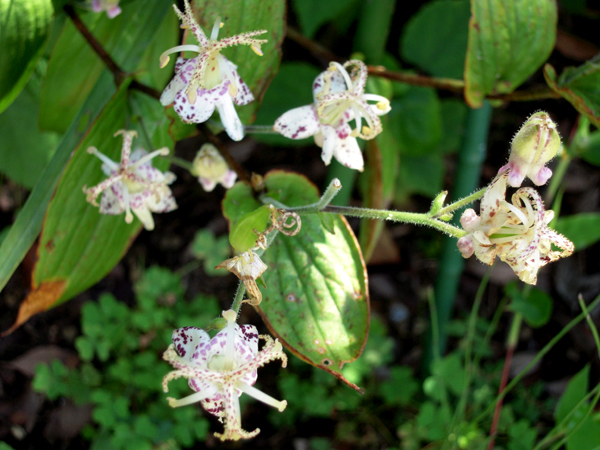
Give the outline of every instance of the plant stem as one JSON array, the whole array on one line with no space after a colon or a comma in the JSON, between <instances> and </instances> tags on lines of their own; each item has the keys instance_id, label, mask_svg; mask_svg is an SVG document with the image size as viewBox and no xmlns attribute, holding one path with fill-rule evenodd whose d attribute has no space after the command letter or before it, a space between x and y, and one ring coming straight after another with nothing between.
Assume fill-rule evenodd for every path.
<instances>
[{"instance_id":1,"label":"plant stem","mask_svg":"<svg viewBox=\"0 0 600 450\"><path fill-rule=\"evenodd\" d=\"M587 307L587 311L581 313L567 324L558 334L554 336L551 340L521 371L506 387L486 409L475 418L474 423L479 423L487 416L497 402L505 397L522 379L554 346L559 341L575 326L584 319L586 319L589 312L595 309L600 303L600 294Z\"/></svg>"},{"instance_id":2,"label":"plant stem","mask_svg":"<svg viewBox=\"0 0 600 450\"><path fill-rule=\"evenodd\" d=\"M265 125L248 125L244 126L244 132L248 134L279 134L273 128L273 126Z\"/></svg>"},{"instance_id":3,"label":"plant stem","mask_svg":"<svg viewBox=\"0 0 600 450\"><path fill-rule=\"evenodd\" d=\"M193 164L188 161L184 159L174 156L176 155L171 155L169 159L171 163L178 166L190 171L193 169Z\"/></svg>"},{"instance_id":4,"label":"plant stem","mask_svg":"<svg viewBox=\"0 0 600 450\"><path fill-rule=\"evenodd\" d=\"M480 199L484 194L487 188L483 188L470 195L452 203L444 207L438 211L431 217L436 218L441 217L446 214L452 212L465 206L475 201Z\"/></svg>"},{"instance_id":5,"label":"plant stem","mask_svg":"<svg viewBox=\"0 0 600 450\"><path fill-rule=\"evenodd\" d=\"M499 388L499 394L501 394L507 385L513 356L518 343L518 339L523 318L521 313L515 312L507 341L507 350ZM496 404L490 430L490 440L487 449L489 450L493 450L503 402L503 397L496 402Z\"/></svg>"},{"instance_id":6,"label":"plant stem","mask_svg":"<svg viewBox=\"0 0 600 450\"><path fill-rule=\"evenodd\" d=\"M329 205L322 210L322 212L341 214L349 216L371 219L387 220L404 223L408 223L428 226L439 230L454 238L460 238L467 234L464 230L437 219L430 218L427 214L406 212L390 210L380 210L364 208Z\"/></svg>"},{"instance_id":7,"label":"plant stem","mask_svg":"<svg viewBox=\"0 0 600 450\"><path fill-rule=\"evenodd\" d=\"M239 313L242 303L244 299L244 295L246 291L246 289L242 281L240 281L237 288L231 308L234 311L239 315Z\"/></svg>"}]
</instances>

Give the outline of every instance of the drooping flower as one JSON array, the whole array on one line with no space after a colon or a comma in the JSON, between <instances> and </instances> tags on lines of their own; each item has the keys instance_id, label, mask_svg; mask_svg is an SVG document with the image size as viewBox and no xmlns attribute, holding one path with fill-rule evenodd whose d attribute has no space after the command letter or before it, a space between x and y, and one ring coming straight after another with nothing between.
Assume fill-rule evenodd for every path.
<instances>
[{"instance_id":1,"label":"drooping flower","mask_svg":"<svg viewBox=\"0 0 600 450\"><path fill-rule=\"evenodd\" d=\"M136 131L118 130L114 136L123 135L123 143L120 163L116 163L93 147L88 148L88 153L96 155L103 163L102 170L109 177L92 188L83 187L83 192L87 195L86 200L95 206L99 206L100 213L113 215L117 215L125 212L125 221L130 224L133 220L132 211L141 221L146 230L154 230L154 222L151 212L160 213L168 212L178 208L168 185L174 181L175 177L171 172L162 172L152 166L150 160L159 155L167 155L170 151L166 147L155 151L149 154L143 149L139 149L131 153L132 138L138 136ZM104 191L100 205L96 201L97 197Z\"/></svg>"},{"instance_id":2,"label":"drooping flower","mask_svg":"<svg viewBox=\"0 0 600 450\"><path fill-rule=\"evenodd\" d=\"M215 269L225 268L236 275L244 284L248 293L252 305L258 305L262 300L262 295L257 285L256 281L265 271L268 267L252 249L224 261L215 267ZM267 241L262 234L257 241L257 245L262 247L266 244L260 244L262 235L262 241Z\"/></svg>"},{"instance_id":3,"label":"drooping flower","mask_svg":"<svg viewBox=\"0 0 600 450\"><path fill-rule=\"evenodd\" d=\"M511 150L508 164L501 168L500 172L510 169L508 180L508 185L515 187L520 187L525 177L529 178L538 186L544 185L552 175L552 171L544 165L556 156L561 151L561 139L555 124L546 112L540 111L530 116L514 137L511 143Z\"/></svg>"},{"instance_id":4,"label":"drooping flower","mask_svg":"<svg viewBox=\"0 0 600 450\"><path fill-rule=\"evenodd\" d=\"M367 66L359 60L351 60L342 65L332 61L328 70L318 75L313 84L314 104L292 109L278 118L274 125L274 130L291 139L301 139L314 136L315 143L323 149L322 158L326 165L330 164L333 155L342 164L350 168L362 171L364 167L362 153L357 142L356 137L368 140L377 136L383 130L379 117L389 112L391 108L388 100L382 96L364 93L367 76ZM349 123L354 120L357 127L353 129ZM364 117L366 125L361 121ZM352 68L348 73L347 68ZM372 104L367 102L377 102Z\"/></svg>"},{"instance_id":5,"label":"drooping flower","mask_svg":"<svg viewBox=\"0 0 600 450\"><path fill-rule=\"evenodd\" d=\"M463 227L469 234L459 239L457 245L463 257L468 258L474 253L477 258L486 264L492 265L497 255L502 261L507 262L522 281L529 284L536 284L539 268L562 257L569 257L574 251L573 243L547 226L555 215L552 210L546 211L539 193L533 188L520 188L512 195L512 204L505 200L507 182L510 170L498 174L488 187L481 201L479 217L473 209L466 209L460 220ZM554 244L560 251L551 249Z\"/></svg>"},{"instance_id":6,"label":"drooping flower","mask_svg":"<svg viewBox=\"0 0 600 450\"><path fill-rule=\"evenodd\" d=\"M230 169L225 160L218 151L214 145L206 143L199 150L193 162L192 174L198 177L200 183L205 191L210 192L214 189L217 183L221 183L227 189L231 188L234 184L237 178L236 172Z\"/></svg>"},{"instance_id":7,"label":"drooping flower","mask_svg":"<svg viewBox=\"0 0 600 450\"><path fill-rule=\"evenodd\" d=\"M110 19L114 18L122 12L121 8L118 5L120 0L92 0L92 10L97 13L105 11L107 15Z\"/></svg>"},{"instance_id":8,"label":"drooping flower","mask_svg":"<svg viewBox=\"0 0 600 450\"><path fill-rule=\"evenodd\" d=\"M274 340L269 336L259 336L256 328L251 325L237 325L236 314L232 309L221 313L228 323L212 340L205 331L195 327L187 327L178 329L173 332L173 342L162 357L176 369L165 376L162 383L164 391L168 393L168 384L171 380L183 377L189 379L189 385L196 393L178 400L168 397L170 407L178 407L198 402L210 413L218 417L224 424L224 432L214 434L223 441L252 438L260 432L258 428L250 432L242 430L239 397L243 392L281 411L287 407L287 401L278 401L252 386L257 381L257 369L269 362L280 359L284 368L287 363L287 358L278 340ZM258 351L259 337L265 341L262 350Z\"/></svg>"},{"instance_id":9,"label":"drooping flower","mask_svg":"<svg viewBox=\"0 0 600 450\"><path fill-rule=\"evenodd\" d=\"M255 53L262 56L260 46L268 40L252 38L266 32L266 29L248 32L218 40L218 33L223 24L218 17L215 23L209 40L194 18L189 2L185 0L185 15L174 5L175 12L182 22L182 28L189 28L197 39L200 45L180 45L165 51L160 58L161 68L167 65L170 53L189 51L200 53L197 57L188 60L178 57L175 68L175 75L160 97L161 104L166 106L174 102L174 108L184 123L202 123L209 119L216 106L226 131L232 140L240 141L244 135L243 128L233 104L244 105L254 100L251 91L238 74L236 66L219 53L225 48L242 44L251 46Z\"/></svg>"}]
</instances>

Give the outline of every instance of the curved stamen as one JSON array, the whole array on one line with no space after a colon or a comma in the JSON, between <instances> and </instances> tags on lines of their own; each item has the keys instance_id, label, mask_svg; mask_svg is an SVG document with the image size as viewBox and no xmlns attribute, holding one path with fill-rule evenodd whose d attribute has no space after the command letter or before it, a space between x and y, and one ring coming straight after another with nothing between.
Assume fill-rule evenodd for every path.
<instances>
[{"instance_id":1,"label":"curved stamen","mask_svg":"<svg viewBox=\"0 0 600 450\"><path fill-rule=\"evenodd\" d=\"M512 212L520 219L524 226L524 227L529 228L530 224L528 219L522 211L515 206L509 203L504 200L501 200L500 203L503 206L507 208Z\"/></svg>"},{"instance_id":2,"label":"curved stamen","mask_svg":"<svg viewBox=\"0 0 600 450\"><path fill-rule=\"evenodd\" d=\"M285 409L287 405L287 400L279 401L256 388L242 381L237 381L236 387L245 393L254 398L270 406L277 408L280 413Z\"/></svg>"},{"instance_id":3,"label":"curved stamen","mask_svg":"<svg viewBox=\"0 0 600 450\"><path fill-rule=\"evenodd\" d=\"M98 151L99 150L95 147L92 146L87 149L88 154L89 153L94 155L100 159L110 170L114 172L118 171L118 170L120 166L112 160L102 153Z\"/></svg>"},{"instance_id":4,"label":"curved stamen","mask_svg":"<svg viewBox=\"0 0 600 450\"><path fill-rule=\"evenodd\" d=\"M330 66L334 66L335 67L339 70L345 81L347 86L347 90L352 90L353 85L350 77L348 73L344 67L340 64L336 62L330 62Z\"/></svg>"},{"instance_id":5,"label":"curved stamen","mask_svg":"<svg viewBox=\"0 0 600 450\"><path fill-rule=\"evenodd\" d=\"M221 16L217 17L213 26L210 38L211 41L216 41L218 37L219 30L225 25L221 21Z\"/></svg>"},{"instance_id":6,"label":"curved stamen","mask_svg":"<svg viewBox=\"0 0 600 450\"><path fill-rule=\"evenodd\" d=\"M167 398L170 407L174 408L184 406L191 404L196 403L206 398L206 395L200 391L185 397L181 399L177 399L170 397Z\"/></svg>"},{"instance_id":7,"label":"curved stamen","mask_svg":"<svg viewBox=\"0 0 600 450\"><path fill-rule=\"evenodd\" d=\"M145 155L141 158L131 165L130 165L128 170L133 171L139 167L143 164L149 161L157 156L165 156L169 154L169 149L166 147L159 149Z\"/></svg>"},{"instance_id":8,"label":"curved stamen","mask_svg":"<svg viewBox=\"0 0 600 450\"><path fill-rule=\"evenodd\" d=\"M159 59L160 61L160 68L164 68L168 63L170 59L168 55L173 53L187 51L192 51L198 53L202 53L202 48L196 45L181 45L174 47L167 50L161 54Z\"/></svg>"},{"instance_id":9,"label":"curved stamen","mask_svg":"<svg viewBox=\"0 0 600 450\"><path fill-rule=\"evenodd\" d=\"M125 218L126 223L130 224L133 220L133 216L131 212L130 205L129 192L127 187L125 183L122 183L123 195L123 199L125 206L126 213Z\"/></svg>"}]
</instances>

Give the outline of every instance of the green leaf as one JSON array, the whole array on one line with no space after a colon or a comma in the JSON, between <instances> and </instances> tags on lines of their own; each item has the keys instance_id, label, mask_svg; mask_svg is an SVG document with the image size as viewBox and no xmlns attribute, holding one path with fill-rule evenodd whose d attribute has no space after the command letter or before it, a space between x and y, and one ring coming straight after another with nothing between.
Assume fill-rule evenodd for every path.
<instances>
[{"instance_id":1,"label":"green leaf","mask_svg":"<svg viewBox=\"0 0 600 450\"><path fill-rule=\"evenodd\" d=\"M51 57L42 91L40 106L40 128L62 132L66 130L101 74L107 70L102 62L72 23L67 21ZM165 14L172 14L169 1L139 0L122 5L122 13L113 19L109 19L105 14L77 11L86 26L122 70L131 73L139 70L143 72L148 69L139 67L139 63L150 44L154 42L157 31L165 19ZM159 64L157 59L154 64Z\"/></svg>"},{"instance_id":2,"label":"green leaf","mask_svg":"<svg viewBox=\"0 0 600 450\"><path fill-rule=\"evenodd\" d=\"M303 33L311 39L322 25L331 21L351 8L358 0L330 0L325 4L320 0L293 0L292 5L297 16Z\"/></svg>"},{"instance_id":3,"label":"green leaf","mask_svg":"<svg viewBox=\"0 0 600 450\"><path fill-rule=\"evenodd\" d=\"M7 150L0 152L0 171L16 182L30 189L34 187L41 176L60 140L60 135L50 132L41 132L37 126L39 92L42 79L35 73L25 88L12 104L0 115L0 148Z\"/></svg>"},{"instance_id":4,"label":"green leaf","mask_svg":"<svg viewBox=\"0 0 600 450\"><path fill-rule=\"evenodd\" d=\"M509 93L514 90L539 68L548 57L554 46L556 35L557 10L555 1L541 0L522 1L518 0L495 0L485 1L471 0L472 15L469 24L468 48L465 65L465 99L472 108L482 107L485 95Z\"/></svg>"},{"instance_id":5,"label":"green leaf","mask_svg":"<svg viewBox=\"0 0 600 450\"><path fill-rule=\"evenodd\" d=\"M77 117L63 137L53 157L27 201L0 247L0 289L4 287L10 277L37 237L41 229L47 206L51 199L61 174L73 150L82 138L80 128L87 130L89 121L95 118L106 104L113 92L109 76L103 76L98 82L78 114ZM9 333L19 325L18 320L14 326L4 333Z\"/></svg>"},{"instance_id":6,"label":"green leaf","mask_svg":"<svg viewBox=\"0 0 600 450\"><path fill-rule=\"evenodd\" d=\"M554 224L556 231L564 235L574 243L576 252L581 250L599 241L600 239L600 213L581 213L572 216L560 217Z\"/></svg>"},{"instance_id":7,"label":"green leaf","mask_svg":"<svg viewBox=\"0 0 600 450\"><path fill-rule=\"evenodd\" d=\"M340 216L335 216L333 223L335 234L331 234L324 230L317 215L304 215L302 219L302 228L298 235L290 237L279 234L261 258L270 267L263 275L268 289L261 289L264 298L257 309L271 331L290 351L303 360L329 372L345 381L341 372L341 366L359 357L366 341L369 318L369 302L365 267L354 236L346 221ZM313 203L319 200L318 190L302 175L277 171L272 171L264 177L268 195L277 198L287 206L298 206ZM260 206L253 198L251 188L244 183L238 183L227 192L223 204L224 214L232 224L246 213Z\"/></svg>"},{"instance_id":8,"label":"green leaf","mask_svg":"<svg viewBox=\"0 0 600 450\"><path fill-rule=\"evenodd\" d=\"M44 45L51 29L53 13L52 0L0 0L0 46L1 50L0 55L0 113L6 109L15 99L27 83L34 70L39 59L43 52Z\"/></svg>"},{"instance_id":9,"label":"green leaf","mask_svg":"<svg viewBox=\"0 0 600 450\"><path fill-rule=\"evenodd\" d=\"M238 108L239 116L243 123L251 123L254 119L254 115L271 80L277 71L281 58L281 45L284 35L286 9L284 0L194 0L192 3L199 25L209 37L216 18L220 17L225 24L219 34L219 38L256 30L268 30L265 34L257 37L269 41L261 46L263 56L258 56L246 45L232 47L223 50L223 55L238 66L238 72L257 100L247 105ZM196 44L195 39L188 39L189 43Z\"/></svg>"},{"instance_id":10,"label":"green leaf","mask_svg":"<svg viewBox=\"0 0 600 450\"><path fill-rule=\"evenodd\" d=\"M510 440L508 444L507 450L529 450L534 448L537 435L537 430L531 426L531 425L526 419L522 419L511 425L508 430Z\"/></svg>"},{"instance_id":11,"label":"green leaf","mask_svg":"<svg viewBox=\"0 0 600 450\"><path fill-rule=\"evenodd\" d=\"M524 296L518 287L517 282L511 282L505 288L506 292L510 297L512 301L510 305L511 310L522 314L528 325L534 328L538 328L546 324L550 318L552 310L552 298L547 294L536 287L532 287L528 294Z\"/></svg>"},{"instance_id":12,"label":"green leaf","mask_svg":"<svg viewBox=\"0 0 600 450\"><path fill-rule=\"evenodd\" d=\"M470 15L469 0L438 0L427 4L414 15L404 27L400 43L402 56L408 61L418 66L436 77L441 77L462 79L468 38L468 26Z\"/></svg>"},{"instance_id":13,"label":"green leaf","mask_svg":"<svg viewBox=\"0 0 600 450\"><path fill-rule=\"evenodd\" d=\"M437 155L425 155L423 156L407 156L401 158L399 173L396 191L397 200L401 202L414 192L428 197L433 198L441 191L443 183L444 171L444 163L442 157Z\"/></svg>"},{"instance_id":14,"label":"green leaf","mask_svg":"<svg viewBox=\"0 0 600 450\"><path fill-rule=\"evenodd\" d=\"M263 205L257 209L246 214L236 221L232 227L229 236L229 241L232 247L237 251L241 253L246 252L252 247L256 246L256 241L258 236L256 232L262 233L266 230L269 219L271 215L271 207L268 205Z\"/></svg>"},{"instance_id":15,"label":"green leaf","mask_svg":"<svg viewBox=\"0 0 600 450\"><path fill-rule=\"evenodd\" d=\"M402 156L416 156L434 152L442 139L443 130L441 112L441 105L436 93L433 89L420 87L410 87L404 96L394 99L391 103L392 109L388 115L389 123L395 138L401 149Z\"/></svg>"},{"instance_id":16,"label":"green leaf","mask_svg":"<svg viewBox=\"0 0 600 450\"><path fill-rule=\"evenodd\" d=\"M583 421L579 427L568 436L566 450L596 450L600 449L600 428L598 424L600 419L600 414L593 414L585 419Z\"/></svg>"},{"instance_id":17,"label":"green leaf","mask_svg":"<svg viewBox=\"0 0 600 450\"><path fill-rule=\"evenodd\" d=\"M586 395L588 391L588 383L590 372L589 363L570 380L565 391L562 395L557 404L554 413L554 418L557 424L563 421L569 414Z\"/></svg>"},{"instance_id":18,"label":"green leaf","mask_svg":"<svg viewBox=\"0 0 600 450\"><path fill-rule=\"evenodd\" d=\"M412 398L419 390L419 382L414 378L412 369L410 367L400 366L395 366L390 369L389 379L382 382L379 386L379 394L384 398L385 402L402 406L408 405Z\"/></svg>"},{"instance_id":19,"label":"green leaf","mask_svg":"<svg viewBox=\"0 0 600 450\"><path fill-rule=\"evenodd\" d=\"M600 57L597 56L591 60L578 67L567 67L558 78L555 69L549 64L544 65L544 75L548 84L552 89L570 102L575 108L579 112L589 118L596 127L600 127Z\"/></svg>"},{"instance_id":20,"label":"green leaf","mask_svg":"<svg viewBox=\"0 0 600 450\"><path fill-rule=\"evenodd\" d=\"M300 62L283 63L265 94L261 107L257 113L256 124L261 125L272 126L277 118L291 109L307 105L314 102L312 91L313 82L320 72L317 68L312 65ZM314 142L312 138L297 140L287 138L278 134L255 134L252 138L264 143L281 146L303 146L310 145Z\"/></svg>"}]
</instances>

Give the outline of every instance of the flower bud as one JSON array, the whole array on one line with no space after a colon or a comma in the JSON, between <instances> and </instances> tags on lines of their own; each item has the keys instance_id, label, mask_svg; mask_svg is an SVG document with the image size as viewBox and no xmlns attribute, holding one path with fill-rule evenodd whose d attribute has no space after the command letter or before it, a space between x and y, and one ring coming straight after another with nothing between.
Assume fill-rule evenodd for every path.
<instances>
[{"instance_id":1,"label":"flower bud","mask_svg":"<svg viewBox=\"0 0 600 450\"><path fill-rule=\"evenodd\" d=\"M220 154L214 145L208 143L203 145L197 154L192 164L193 166L191 173L199 178L199 181L205 191L209 192L213 190L217 183L221 183L226 188L231 188L235 182L237 176L235 172L229 169L226 161Z\"/></svg>"},{"instance_id":2,"label":"flower bud","mask_svg":"<svg viewBox=\"0 0 600 450\"><path fill-rule=\"evenodd\" d=\"M514 137L511 144L511 152L508 164L500 169L500 172L509 169L508 185L515 187L520 187L525 177L529 177L537 186L544 185L551 176L553 172L544 165L561 151L561 139L555 124L546 112L540 111L531 115Z\"/></svg>"}]
</instances>

